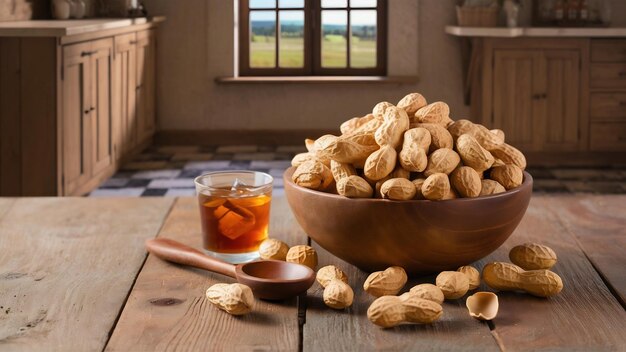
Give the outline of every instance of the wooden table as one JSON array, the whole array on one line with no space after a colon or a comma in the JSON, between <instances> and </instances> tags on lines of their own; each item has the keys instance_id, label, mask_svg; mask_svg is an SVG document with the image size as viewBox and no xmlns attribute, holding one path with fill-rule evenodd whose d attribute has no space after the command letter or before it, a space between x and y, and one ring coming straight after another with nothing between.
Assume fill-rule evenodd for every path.
<instances>
[{"instance_id":1,"label":"wooden table","mask_svg":"<svg viewBox=\"0 0 626 352\"><path fill-rule=\"evenodd\" d=\"M444 302L444 316L433 325L407 325L385 331L367 321L366 311L372 300L361 288L366 274L331 255L313 243L320 256L320 265L335 264L344 269L355 292L355 305L341 312L324 307L318 283L310 289L307 297L276 303L257 300L252 313L243 317L233 317L217 309L206 301L204 292L212 283L233 281L222 276L169 264L145 253L143 240L156 236L172 238L194 246L200 246L200 230L196 201L191 198L139 198L117 199L65 198L0 198L0 350L113 351L193 350L208 351L288 351L445 350L492 351L505 350L626 351L626 196L561 195L557 196L534 196L525 218L510 239L492 255L474 264L480 269L489 260L507 260L508 250L514 245L529 241L541 242L553 248L560 258L554 269L563 279L564 288L560 295L545 300L519 293L499 293L500 313L494 321L486 323L469 318L463 299ZM307 243L308 239L294 220L284 198L274 197L270 234L292 245ZM417 283L434 281L432 276L412 279L406 289Z\"/></svg>"}]
</instances>

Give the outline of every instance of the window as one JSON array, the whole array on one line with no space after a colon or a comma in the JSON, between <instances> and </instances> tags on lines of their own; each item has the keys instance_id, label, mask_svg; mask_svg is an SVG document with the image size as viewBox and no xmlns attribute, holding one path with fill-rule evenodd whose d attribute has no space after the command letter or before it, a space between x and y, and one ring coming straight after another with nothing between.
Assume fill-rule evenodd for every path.
<instances>
[{"instance_id":1,"label":"window","mask_svg":"<svg viewBox=\"0 0 626 352\"><path fill-rule=\"evenodd\" d=\"M386 0L239 0L239 52L240 74L245 76L302 75L386 75Z\"/></svg>"}]
</instances>

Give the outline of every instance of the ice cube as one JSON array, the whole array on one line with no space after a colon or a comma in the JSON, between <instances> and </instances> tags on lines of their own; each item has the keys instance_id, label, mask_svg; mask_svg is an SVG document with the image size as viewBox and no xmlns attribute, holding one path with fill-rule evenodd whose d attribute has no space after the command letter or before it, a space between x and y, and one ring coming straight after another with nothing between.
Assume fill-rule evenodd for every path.
<instances>
[{"instance_id":1,"label":"ice cube","mask_svg":"<svg viewBox=\"0 0 626 352\"><path fill-rule=\"evenodd\" d=\"M215 217L218 219L218 231L225 236L233 240L245 234L253 229L256 221L254 213L244 208L235 205L228 201L216 208L214 212Z\"/></svg>"},{"instance_id":2,"label":"ice cube","mask_svg":"<svg viewBox=\"0 0 626 352\"><path fill-rule=\"evenodd\" d=\"M237 193L238 194L243 194L247 192L252 187L243 181L238 178L236 178L233 182L231 186L231 191L233 191Z\"/></svg>"}]
</instances>

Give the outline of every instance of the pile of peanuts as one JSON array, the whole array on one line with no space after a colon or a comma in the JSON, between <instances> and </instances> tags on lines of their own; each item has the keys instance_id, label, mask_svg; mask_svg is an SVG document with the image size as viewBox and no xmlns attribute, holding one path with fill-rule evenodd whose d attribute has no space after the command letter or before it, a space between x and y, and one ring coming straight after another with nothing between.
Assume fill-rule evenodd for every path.
<instances>
[{"instance_id":1,"label":"pile of peanuts","mask_svg":"<svg viewBox=\"0 0 626 352\"><path fill-rule=\"evenodd\" d=\"M315 140L304 140L308 152L296 155L292 161L292 166L296 167L291 180L300 186L321 191L334 193L351 198L382 198L396 200L424 199L435 200L476 197L501 193L521 185L526 162L524 155L516 148L506 143L504 132L496 129L490 130L483 126L464 119L455 121L451 119L448 104L439 101L429 104L420 93L410 93L394 105L388 102L381 102L375 105L371 113L361 117L355 117L340 125L341 135L324 135Z\"/></svg>"},{"instance_id":2,"label":"pile of peanuts","mask_svg":"<svg viewBox=\"0 0 626 352\"><path fill-rule=\"evenodd\" d=\"M383 271L374 272L369 275L363 284L363 290L375 298L367 310L367 317L374 324L384 328L391 328L402 324L415 323L425 324L434 323L442 316L444 301L462 299L468 292L478 289L481 283L481 274L474 266L461 266L457 271L444 271L438 274L434 283L421 283L400 294L409 279L403 267L393 266ZM483 268L482 281L492 289L502 291L521 291L539 297L549 297L558 294L563 288L562 279L550 269L557 263L557 257L552 249L544 245L533 243L526 243L512 248L508 255L512 263L498 262L487 263ZM353 304L354 292L349 283L349 279L345 272L335 265L328 265L317 270L316 279L323 291L323 301L329 307L335 309L345 309ZM219 308L233 315L241 315L251 312L253 304L253 294L248 286L237 283L229 284L219 283L210 287L206 293L208 300ZM261 245L260 254L263 259L283 260L304 265L316 270L318 260L316 251L310 246L300 245L289 248L287 244L275 239L268 239ZM498 297L494 292L474 292L465 301L470 316L480 320L491 320L496 317L499 308Z\"/></svg>"}]
</instances>

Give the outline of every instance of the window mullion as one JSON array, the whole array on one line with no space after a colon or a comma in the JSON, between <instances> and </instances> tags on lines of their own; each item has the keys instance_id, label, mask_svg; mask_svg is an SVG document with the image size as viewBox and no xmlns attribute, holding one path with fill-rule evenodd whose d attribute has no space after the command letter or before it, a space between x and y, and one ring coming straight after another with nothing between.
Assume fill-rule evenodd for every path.
<instances>
[{"instance_id":1,"label":"window mullion","mask_svg":"<svg viewBox=\"0 0 626 352\"><path fill-rule=\"evenodd\" d=\"M276 1L275 14L275 21L276 25L275 32L275 64L274 68L279 68L280 66L279 48L280 34L279 12L278 9L278 1Z\"/></svg>"},{"instance_id":2,"label":"window mullion","mask_svg":"<svg viewBox=\"0 0 626 352\"><path fill-rule=\"evenodd\" d=\"M350 69L351 65L350 63L351 57L351 52L350 54L352 32L351 31L351 8L348 6L346 14L347 14L347 26L346 30L347 40L346 45L347 43L346 52L346 68Z\"/></svg>"}]
</instances>

